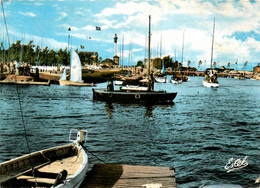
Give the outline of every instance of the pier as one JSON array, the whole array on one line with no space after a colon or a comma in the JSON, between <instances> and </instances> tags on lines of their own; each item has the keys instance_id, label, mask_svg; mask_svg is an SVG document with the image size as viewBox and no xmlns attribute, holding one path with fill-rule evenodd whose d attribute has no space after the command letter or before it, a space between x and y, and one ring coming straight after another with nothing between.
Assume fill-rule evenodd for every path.
<instances>
[{"instance_id":1,"label":"pier","mask_svg":"<svg viewBox=\"0 0 260 188\"><path fill-rule=\"evenodd\" d=\"M165 187L172 188L176 188L175 171L173 167L166 167L144 166L125 165L117 164L94 164L93 168L88 174L86 178L83 182L80 187L83 188L103 188L112 187L116 188L121 187L129 187L127 188L135 187L154 188Z\"/></svg>"}]
</instances>

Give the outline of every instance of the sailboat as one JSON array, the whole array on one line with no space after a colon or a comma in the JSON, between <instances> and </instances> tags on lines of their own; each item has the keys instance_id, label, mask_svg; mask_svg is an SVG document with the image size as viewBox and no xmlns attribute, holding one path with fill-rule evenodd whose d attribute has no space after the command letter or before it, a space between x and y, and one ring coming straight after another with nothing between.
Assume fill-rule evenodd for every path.
<instances>
[{"instance_id":1,"label":"sailboat","mask_svg":"<svg viewBox=\"0 0 260 188\"><path fill-rule=\"evenodd\" d=\"M158 103L172 103L175 98L177 94L177 92L168 93L165 91L154 91L154 83L153 74L150 74L150 51L151 25L151 16L149 16L149 27L148 48L148 82L145 83L149 85L147 87L143 86L141 88L138 86L125 87L118 90L114 90L113 83L109 83L112 84L106 89L96 89L92 88L93 94L93 99L96 100L102 100L108 102L134 103L153 103L151 104Z\"/></svg>"},{"instance_id":2,"label":"sailboat","mask_svg":"<svg viewBox=\"0 0 260 188\"><path fill-rule=\"evenodd\" d=\"M82 79L82 71L81 62L79 57L77 53L73 50L72 50L70 54L70 80L67 80L66 71L65 67L63 71L63 72L59 81L60 86L61 85L78 86L94 86L94 84L92 83L84 83Z\"/></svg>"},{"instance_id":3,"label":"sailboat","mask_svg":"<svg viewBox=\"0 0 260 188\"><path fill-rule=\"evenodd\" d=\"M161 75L157 77L155 77L155 81L159 83L167 83L167 77L165 75L166 71L164 65L164 60L162 60L162 64Z\"/></svg>"},{"instance_id":4,"label":"sailboat","mask_svg":"<svg viewBox=\"0 0 260 188\"><path fill-rule=\"evenodd\" d=\"M0 187L66 187L70 188L75 187L79 187L82 182L83 181L88 170L89 165L87 151L83 145L87 138L87 131L83 130L71 129L69 139L72 143L67 145L59 146L43 150L28 154L8 161L0 164Z\"/></svg>"},{"instance_id":5,"label":"sailboat","mask_svg":"<svg viewBox=\"0 0 260 188\"><path fill-rule=\"evenodd\" d=\"M211 62L210 69L208 69L204 72L206 73L205 78L203 82L203 85L206 87L212 87L216 88L219 87L219 83L217 79L217 74L212 67L213 53L214 41L215 25L215 19L214 17L213 30L212 44L211 55Z\"/></svg>"}]
</instances>

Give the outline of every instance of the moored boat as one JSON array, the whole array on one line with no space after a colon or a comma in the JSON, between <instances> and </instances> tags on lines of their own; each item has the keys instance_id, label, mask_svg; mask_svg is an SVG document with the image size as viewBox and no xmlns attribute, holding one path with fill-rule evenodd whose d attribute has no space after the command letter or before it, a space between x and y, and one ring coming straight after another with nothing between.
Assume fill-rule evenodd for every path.
<instances>
[{"instance_id":1,"label":"moored boat","mask_svg":"<svg viewBox=\"0 0 260 188\"><path fill-rule=\"evenodd\" d=\"M215 88L219 87L219 83L215 83L204 80L203 83L204 86L207 87L211 87Z\"/></svg>"},{"instance_id":2,"label":"moored boat","mask_svg":"<svg viewBox=\"0 0 260 188\"><path fill-rule=\"evenodd\" d=\"M214 71L212 67L213 53L214 45L214 41L215 25L215 19L214 17L213 28L212 44L211 53L211 61L210 68L205 71L205 78L203 82L203 85L206 87L212 87L216 88L220 86L220 85L217 78L218 78L217 71Z\"/></svg>"},{"instance_id":3,"label":"moored boat","mask_svg":"<svg viewBox=\"0 0 260 188\"><path fill-rule=\"evenodd\" d=\"M123 83L123 81L121 80L115 80L115 85L122 85Z\"/></svg>"},{"instance_id":4,"label":"moored boat","mask_svg":"<svg viewBox=\"0 0 260 188\"><path fill-rule=\"evenodd\" d=\"M181 79L173 79L171 78L170 82L175 84L179 84L183 82Z\"/></svg>"},{"instance_id":5,"label":"moored boat","mask_svg":"<svg viewBox=\"0 0 260 188\"><path fill-rule=\"evenodd\" d=\"M50 80L46 82L42 81L35 81L34 77L30 76L22 75L17 75L11 74L7 76L6 79L0 81L0 84L5 84L22 85L42 85L49 86L50 84Z\"/></svg>"},{"instance_id":6,"label":"moored boat","mask_svg":"<svg viewBox=\"0 0 260 188\"><path fill-rule=\"evenodd\" d=\"M60 85L73 86L83 86L81 87L88 86L95 86L95 84L93 83L89 83L79 82L75 82L67 80L60 80L59 83Z\"/></svg>"},{"instance_id":7,"label":"moored boat","mask_svg":"<svg viewBox=\"0 0 260 188\"><path fill-rule=\"evenodd\" d=\"M151 35L150 31L151 23L151 16L149 16L149 24L148 45L148 79L146 80L141 80L141 78L136 79L132 79L132 83L134 80L139 82L136 84L123 85L120 90L114 90L114 86L111 82L108 86L107 89L93 89L92 87L93 95L93 99L96 100L101 100L109 102L135 103L172 103L177 94L177 92L173 92L169 93L165 91L154 91L154 81L153 72L152 70L150 75L150 39Z\"/></svg>"},{"instance_id":8,"label":"moored boat","mask_svg":"<svg viewBox=\"0 0 260 188\"><path fill-rule=\"evenodd\" d=\"M92 87L93 95L93 99L96 100L100 100L109 102L113 102L132 103L172 103L175 98L177 94L177 92L169 93L165 91L126 91L118 90L112 91L101 89L93 89Z\"/></svg>"},{"instance_id":9,"label":"moored boat","mask_svg":"<svg viewBox=\"0 0 260 188\"><path fill-rule=\"evenodd\" d=\"M82 79L82 71L81 62L77 53L73 50L71 51L70 60L70 80L67 80L66 71L66 69L64 69L60 79L59 82L60 85L75 86L94 86L94 84L92 83L84 83Z\"/></svg>"},{"instance_id":10,"label":"moored boat","mask_svg":"<svg viewBox=\"0 0 260 188\"><path fill-rule=\"evenodd\" d=\"M219 87L219 83L217 77L217 73L215 73L217 72L213 73L213 70L209 69L210 70L207 70L205 74L205 78L203 82L203 85L206 87L212 87L216 88Z\"/></svg>"},{"instance_id":11,"label":"moored boat","mask_svg":"<svg viewBox=\"0 0 260 188\"><path fill-rule=\"evenodd\" d=\"M165 76L157 76L159 77L155 77L155 81L159 83L167 83L167 77Z\"/></svg>"},{"instance_id":12,"label":"moored boat","mask_svg":"<svg viewBox=\"0 0 260 188\"><path fill-rule=\"evenodd\" d=\"M87 131L83 130L78 130L72 129L70 132L70 141L72 141L72 144L50 148L25 155L0 164L0 186L3 187L70 187L79 187L85 177L86 173L88 169L88 156L86 150L83 145L86 140L87 136ZM73 140L73 136L77 136L75 140Z\"/></svg>"}]
</instances>

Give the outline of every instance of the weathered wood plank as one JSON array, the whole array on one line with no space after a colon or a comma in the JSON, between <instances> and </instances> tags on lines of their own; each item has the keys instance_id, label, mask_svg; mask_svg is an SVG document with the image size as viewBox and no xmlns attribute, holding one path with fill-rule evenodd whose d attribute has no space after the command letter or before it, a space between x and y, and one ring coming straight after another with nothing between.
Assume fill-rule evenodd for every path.
<instances>
[{"instance_id":1,"label":"weathered wood plank","mask_svg":"<svg viewBox=\"0 0 260 188\"><path fill-rule=\"evenodd\" d=\"M152 187L156 188L163 187L176 188L175 174L175 170L168 167L143 166L124 165L116 164L95 164L92 169L89 173L84 181L81 186L81 188L94 188L112 187L116 188L121 187Z\"/></svg>"}]
</instances>

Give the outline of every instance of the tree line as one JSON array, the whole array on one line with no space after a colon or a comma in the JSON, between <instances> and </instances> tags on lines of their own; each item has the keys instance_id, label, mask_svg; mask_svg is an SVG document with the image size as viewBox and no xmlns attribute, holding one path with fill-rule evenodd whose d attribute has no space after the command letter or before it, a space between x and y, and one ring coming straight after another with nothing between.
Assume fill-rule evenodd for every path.
<instances>
[{"instance_id":1,"label":"tree line","mask_svg":"<svg viewBox=\"0 0 260 188\"><path fill-rule=\"evenodd\" d=\"M70 63L70 54L67 49L68 48L62 49L57 50L59 51L55 51L52 49L47 48L49 47L44 47L43 49L38 45L33 44L33 40L30 40L28 44L21 44L21 40L17 40L16 43L12 43L10 47L8 49L4 49L3 44L3 42L1 42L0 55L1 62L12 62L16 61L20 63L23 62L33 65L44 66L52 66L50 65L56 66L61 65L68 66ZM94 53L85 53L79 52L79 56L82 62L82 64L92 64L93 62L97 62L101 60L101 58L97 58L98 54L94 57L91 55ZM74 51L78 52L78 50Z\"/></svg>"},{"instance_id":2,"label":"tree line","mask_svg":"<svg viewBox=\"0 0 260 188\"><path fill-rule=\"evenodd\" d=\"M70 54L67 49L67 48L56 51L47 47L42 48L38 45L33 44L33 40L30 40L28 44L21 44L21 40L17 40L16 42L11 44L11 45L8 49L4 49L3 42L1 42L0 51L0 56L1 62L12 62L16 61L20 63L24 62L28 63L32 65L45 66L55 66L62 65L66 66L70 65ZM165 68L171 67L173 71L174 70L179 70L183 68L182 63L177 61L173 61L170 55L160 58L153 58L153 67L161 70L163 63ZM99 63L102 61L102 57L98 57L98 53L90 52L79 52L78 49L74 51L76 51L79 55L81 62L84 66L86 64L90 65L94 63ZM136 66L140 66L144 67L144 63L142 61L138 61ZM198 67L200 67L202 63L201 59L198 63ZM216 67L216 62L214 62L212 67ZM188 67L192 63L188 60ZM244 66L246 67L247 61ZM228 68L230 66L230 62L229 64Z\"/></svg>"},{"instance_id":3,"label":"tree line","mask_svg":"<svg viewBox=\"0 0 260 188\"><path fill-rule=\"evenodd\" d=\"M173 61L173 60L170 56L170 55L166 56L165 56L162 58L157 57L152 60L153 67L157 69L162 69L163 65L166 68L172 68L172 70L182 70L183 68L183 67L182 63L181 63L176 60L177 61ZM144 67L144 63L142 61L138 61L136 66L140 66ZM190 66L191 61L189 60L187 64L189 68Z\"/></svg>"}]
</instances>

